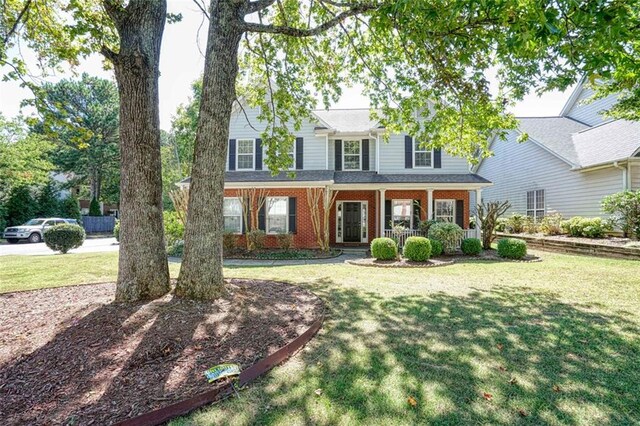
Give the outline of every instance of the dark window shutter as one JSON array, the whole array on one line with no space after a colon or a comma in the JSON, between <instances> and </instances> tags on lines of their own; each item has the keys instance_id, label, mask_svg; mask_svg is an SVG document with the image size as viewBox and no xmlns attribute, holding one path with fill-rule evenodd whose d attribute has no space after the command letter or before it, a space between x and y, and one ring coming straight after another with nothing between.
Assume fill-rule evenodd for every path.
<instances>
[{"instance_id":1,"label":"dark window shutter","mask_svg":"<svg viewBox=\"0 0 640 426\"><path fill-rule=\"evenodd\" d=\"M413 141L411 137L412 136L405 135L405 168L410 169L413 167Z\"/></svg>"},{"instance_id":2,"label":"dark window shutter","mask_svg":"<svg viewBox=\"0 0 640 426\"><path fill-rule=\"evenodd\" d=\"M342 140L335 140L335 170L337 171L341 171L342 169Z\"/></svg>"},{"instance_id":3,"label":"dark window shutter","mask_svg":"<svg viewBox=\"0 0 640 426\"><path fill-rule=\"evenodd\" d=\"M434 158L433 160L434 168L441 168L441 149L439 148L435 149L434 150L433 152Z\"/></svg>"},{"instance_id":4,"label":"dark window shutter","mask_svg":"<svg viewBox=\"0 0 640 426\"><path fill-rule=\"evenodd\" d=\"M234 139L230 139L229 141L228 154L229 165L228 166L228 170L232 171L236 170L236 140Z\"/></svg>"},{"instance_id":5,"label":"dark window shutter","mask_svg":"<svg viewBox=\"0 0 640 426\"><path fill-rule=\"evenodd\" d=\"M363 139L362 142L362 170L370 170L370 157L369 153L370 147L369 139Z\"/></svg>"},{"instance_id":6,"label":"dark window shutter","mask_svg":"<svg viewBox=\"0 0 640 426\"><path fill-rule=\"evenodd\" d=\"M295 152L296 154L295 162L296 162L295 166L296 170L302 170L303 168L303 162L304 144L304 140L302 137L298 137L295 142L296 144Z\"/></svg>"},{"instance_id":7,"label":"dark window shutter","mask_svg":"<svg viewBox=\"0 0 640 426\"><path fill-rule=\"evenodd\" d=\"M297 232L297 197L289 197L289 218L288 229L289 233L296 234Z\"/></svg>"},{"instance_id":8,"label":"dark window shutter","mask_svg":"<svg viewBox=\"0 0 640 426\"><path fill-rule=\"evenodd\" d=\"M391 229L392 215L392 200L385 200L384 207L384 212L385 224L384 228L387 229Z\"/></svg>"},{"instance_id":9,"label":"dark window shutter","mask_svg":"<svg viewBox=\"0 0 640 426\"><path fill-rule=\"evenodd\" d=\"M255 140L255 170L262 170L263 168L263 161L262 142L259 138Z\"/></svg>"},{"instance_id":10,"label":"dark window shutter","mask_svg":"<svg viewBox=\"0 0 640 426\"><path fill-rule=\"evenodd\" d=\"M413 200L413 229L418 229L419 221L420 223L421 213L421 208L420 210L421 204L421 200L419 199L415 199L417 200Z\"/></svg>"},{"instance_id":11,"label":"dark window shutter","mask_svg":"<svg viewBox=\"0 0 640 426\"><path fill-rule=\"evenodd\" d=\"M261 207L258 213L258 229L265 231L266 231L266 205L265 207L266 201Z\"/></svg>"},{"instance_id":12,"label":"dark window shutter","mask_svg":"<svg viewBox=\"0 0 640 426\"><path fill-rule=\"evenodd\" d=\"M456 216L455 221L456 219L456 224L462 228L464 228L464 217L465 213L464 206L464 201L462 200L456 200Z\"/></svg>"}]
</instances>

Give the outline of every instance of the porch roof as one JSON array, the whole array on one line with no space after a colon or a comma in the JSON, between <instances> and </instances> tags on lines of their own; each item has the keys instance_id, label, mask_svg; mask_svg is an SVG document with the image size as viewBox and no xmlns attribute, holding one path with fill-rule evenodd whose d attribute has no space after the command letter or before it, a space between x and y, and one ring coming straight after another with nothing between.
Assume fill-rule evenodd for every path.
<instances>
[{"instance_id":1,"label":"porch roof","mask_svg":"<svg viewBox=\"0 0 640 426\"><path fill-rule=\"evenodd\" d=\"M469 173L465 174L380 174L374 171L343 171L334 173L334 182L337 184L360 183L377 183L381 184L390 183L439 183L444 184L448 183L457 184L463 183L476 184L488 184L492 182L476 174Z\"/></svg>"}]
</instances>

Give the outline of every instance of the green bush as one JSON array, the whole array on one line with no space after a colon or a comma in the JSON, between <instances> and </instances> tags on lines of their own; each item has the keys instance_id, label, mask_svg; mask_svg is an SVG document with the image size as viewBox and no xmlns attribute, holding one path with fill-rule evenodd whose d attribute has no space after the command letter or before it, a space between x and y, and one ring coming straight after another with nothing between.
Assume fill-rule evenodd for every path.
<instances>
[{"instance_id":1,"label":"green bush","mask_svg":"<svg viewBox=\"0 0 640 426\"><path fill-rule=\"evenodd\" d=\"M224 253L232 253L237 248L238 240L238 235L232 232L225 232L223 235L223 249Z\"/></svg>"},{"instance_id":2,"label":"green bush","mask_svg":"<svg viewBox=\"0 0 640 426\"><path fill-rule=\"evenodd\" d=\"M117 241L119 242L120 240L120 222L121 221L117 220L114 227L113 234Z\"/></svg>"},{"instance_id":3,"label":"green bush","mask_svg":"<svg viewBox=\"0 0 640 426\"><path fill-rule=\"evenodd\" d=\"M520 259L524 257L527 253L527 246L525 241L519 239L511 238L505 238L498 241L497 247L498 255L505 258L514 259Z\"/></svg>"},{"instance_id":4,"label":"green bush","mask_svg":"<svg viewBox=\"0 0 640 426\"><path fill-rule=\"evenodd\" d=\"M80 222L81 218L81 213L78 201L74 196L69 196L60 202L59 212L60 210L60 216L64 218L74 219Z\"/></svg>"},{"instance_id":5,"label":"green bush","mask_svg":"<svg viewBox=\"0 0 640 426\"><path fill-rule=\"evenodd\" d=\"M497 232L503 232L507 231L508 222L508 218L506 218L502 217L497 219L495 230Z\"/></svg>"},{"instance_id":6,"label":"green bush","mask_svg":"<svg viewBox=\"0 0 640 426\"><path fill-rule=\"evenodd\" d=\"M50 227L44 231L44 241L47 246L54 251L58 251L64 254L70 250L79 247L83 244L86 235L84 230L80 225L66 224L61 224Z\"/></svg>"},{"instance_id":7,"label":"green bush","mask_svg":"<svg viewBox=\"0 0 640 426\"><path fill-rule=\"evenodd\" d=\"M429 239L431 246L431 256L434 257L440 256L443 252L443 245L439 240L433 239Z\"/></svg>"},{"instance_id":8,"label":"green bush","mask_svg":"<svg viewBox=\"0 0 640 426\"><path fill-rule=\"evenodd\" d=\"M436 223L438 223L434 220L427 220L425 221L420 221L418 225L418 229L421 235L426 237L428 234L429 228Z\"/></svg>"},{"instance_id":9,"label":"green bush","mask_svg":"<svg viewBox=\"0 0 640 426\"><path fill-rule=\"evenodd\" d=\"M100 207L100 204L95 197L92 199L90 203L89 210L89 216L100 216L102 215Z\"/></svg>"},{"instance_id":10,"label":"green bush","mask_svg":"<svg viewBox=\"0 0 640 426\"><path fill-rule=\"evenodd\" d=\"M482 243L479 239L475 238L467 238L462 240L461 247L462 252L466 255L479 255L482 251Z\"/></svg>"},{"instance_id":11,"label":"green bush","mask_svg":"<svg viewBox=\"0 0 640 426\"><path fill-rule=\"evenodd\" d=\"M611 230L610 224L604 221L600 218L585 218L576 216L569 219L569 220L562 222L562 229L571 236L575 237L598 238L602 238L605 236L606 232Z\"/></svg>"},{"instance_id":12,"label":"green bush","mask_svg":"<svg viewBox=\"0 0 640 426\"><path fill-rule=\"evenodd\" d=\"M506 227L509 232L517 234L523 232L526 220L526 216L515 212L512 216L507 219Z\"/></svg>"},{"instance_id":13,"label":"green bush","mask_svg":"<svg viewBox=\"0 0 640 426\"><path fill-rule=\"evenodd\" d=\"M248 242L248 248L250 251L263 249L265 245L266 236L266 232L263 230L256 229L247 233L246 237Z\"/></svg>"},{"instance_id":14,"label":"green bush","mask_svg":"<svg viewBox=\"0 0 640 426\"><path fill-rule=\"evenodd\" d=\"M393 239L384 237L382 238L375 238L371 243L371 252L373 257L378 260L393 260L397 259L398 255L398 250L397 245Z\"/></svg>"},{"instance_id":15,"label":"green bush","mask_svg":"<svg viewBox=\"0 0 640 426\"><path fill-rule=\"evenodd\" d=\"M184 241L182 240L177 240L167 249L167 253L169 256L176 257L181 257L183 256L184 248Z\"/></svg>"},{"instance_id":16,"label":"green bush","mask_svg":"<svg viewBox=\"0 0 640 426\"><path fill-rule=\"evenodd\" d=\"M179 220L178 215L175 211L163 211L163 220L165 236L167 246L172 246L176 241L184 239L184 227L183 222Z\"/></svg>"},{"instance_id":17,"label":"green bush","mask_svg":"<svg viewBox=\"0 0 640 426\"><path fill-rule=\"evenodd\" d=\"M545 216L541 221L540 226L540 231L545 235L557 235L562 234L562 225L563 219L562 215L558 213L556 213L549 215Z\"/></svg>"},{"instance_id":18,"label":"green bush","mask_svg":"<svg viewBox=\"0 0 640 426\"><path fill-rule=\"evenodd\" d=\"M526 233L530 234L534 234L538 232L539 231L539 227L535 220L532 216L531 216L526 215L524 219L523 230Z\"/></svg>"},{"instance_id":19,"label":"green bush","mask_svg":"<svg viewBox=\"0 0 640 426\"><path fill-rule=\"evenodd\" d=\"M453 223L443 222L439 222L429 227L429 238L439 240L443 245L443 249L445 253L453 253L457 248L458 242L464 237L464 232L461 227Z\"/></svg>"},{"instance_id":20,"label":"green bush","mask_svg":"<svg viewBox=\"0 0 640 426\"><path fill-rule=\"evenodd\" d=\"M276 237L278 247L286 251L290 250L292 248L293 244L293 234L289 233L278 233Z\"/></svg>"},{"instance_id":21,"label":"green bush","mask_svg":"<svg viewBox=\"0 0 640 426\"><path fill-rule=\"evenodd\" d=\"M427 238L423 237L415 236L410 236L405 242L403 249L403 253L404 257L411 261L418 262L424 262L428 260L431 255L431 243Z\"/></svg>"},{"instance_id":22,"label":"green bush","mask_svg":"<svg viewBox=\"0 0 640 426\"><path fill-rule=\"evenodd\" d=\"M21 225L29 220L34 218L37 207L35 199L33 198L31 188L25 185L13 187L4 206L6 221L9 226Z\"/></svg>"},{"instance_id":23,"label":"green bush","mask_svg":"<svg viewBox=\"0 0 640 426\"><path fill-rule=\"evenodd\" d=\"M618 193L609 195L602 200L602 208L605 213L612 214L612 219L615 225L619 226L622 230L625 236L632 236L634 233L636 238L640 239L640 190L634 191L627 190Z\"/></svg>"}]
</instances>

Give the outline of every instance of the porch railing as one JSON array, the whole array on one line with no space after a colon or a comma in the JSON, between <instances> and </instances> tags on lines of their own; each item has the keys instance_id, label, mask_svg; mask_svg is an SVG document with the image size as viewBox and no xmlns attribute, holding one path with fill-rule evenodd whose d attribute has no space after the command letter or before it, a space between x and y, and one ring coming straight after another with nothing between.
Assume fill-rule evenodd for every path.
<instances>
[{"instance_id":1,"label":"porch railing","mask_svg":"<svg viewBox=\"0 0 640 426\"><path fill-rule=\"evenodd\" d=\"M408 229L400 232L396 232L391 229L385 229L384 236L392 239L397 240L399 249L403 247L406 241L406 239L412 236L422 236L422 233L420 231L412 229ZM476 238L477 234L475 229L463 229L464 233L462 238L456 243L456 248L459 248L461 244L463 239L468 238Z\"/></svg>"}]
</instances>

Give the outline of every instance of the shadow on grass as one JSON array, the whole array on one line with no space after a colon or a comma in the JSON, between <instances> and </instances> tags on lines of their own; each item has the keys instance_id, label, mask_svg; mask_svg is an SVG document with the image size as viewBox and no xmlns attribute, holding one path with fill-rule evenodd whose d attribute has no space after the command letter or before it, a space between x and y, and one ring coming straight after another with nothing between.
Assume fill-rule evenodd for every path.
<instances>
[{"instance_id":1,"label":"shadow on grass","mask_svg":"<svg viewBox=\"0 0 640 426\"><path fill-rule=\"evenodd\" d=\"M327 301L328 314L323 329L295 361L278 369L268 377L251 386L240 397L200 411L172 424L276 424L287 423L310 424L515 424L639 424L640 418L640 350L638 323L622 316L598 314L592 306L571 305L560 301L553 294L538 292L528 288L497 288L490 292L476 290L464 298L438 293L428 296L401 296L384 298L374 292L360 292L342 287L328 278L304 285ZM417 402L414 407L409 401L410 396Z\"/></svg>"}]
</instances>

